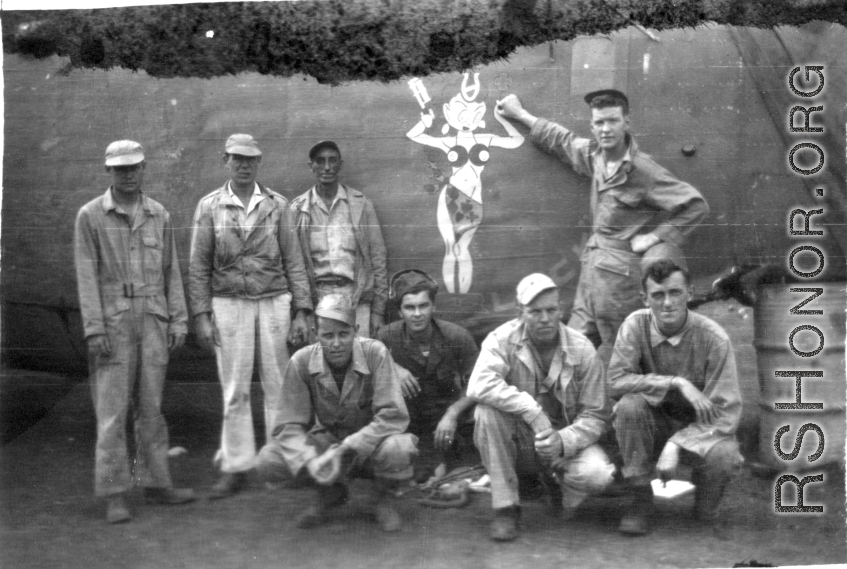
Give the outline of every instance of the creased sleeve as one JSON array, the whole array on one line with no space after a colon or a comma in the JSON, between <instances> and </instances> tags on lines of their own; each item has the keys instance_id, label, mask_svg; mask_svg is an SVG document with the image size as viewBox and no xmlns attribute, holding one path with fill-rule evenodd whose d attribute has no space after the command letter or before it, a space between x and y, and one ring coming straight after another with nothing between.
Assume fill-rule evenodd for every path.
<instances>
[{"instance_id":1,"label":"creased sleeve","mask_svg":"<svg viewBox=\"0 0 847 569\"><path fill-rule=\"evenodd\" d=\"M195 211L192 224L193 227L189 263L189 294L192 312L195 317L201 314L212 312L211 300L212 276L214 256L215 238L212 215L206 199L200 201Z\"/></svg>"},{"instance_id":2,"label":"creased sleeve","mask_svg":"<svg viewBox=\"0 0 847 569\"><path fill-rule=\"evenodd\" d=\"M80 307L85 338L106 333L103 317L98 273L99 269L99 253L96 232L89 214L86 208L82 208L76 217L74 246L77 283L80 302Z\"/></svg>"},{"instance_id":3,"label":"creased sleeve","mask_svg":"<svg viewBox=\"0 0 847 569\"><path fill-rule=\"evenodd\" d=\"M303 252L296 229L296 219L295 212L285 204L281 204L280 224L277 232L279 247L282 254L285 273L288 286L292 294L292 306L294 310L304 310L311 311L313 308L311 300L310 286L303 256Z\"/></svg>"},{"instance_id":4,"label":"creased sleeve","mask_svg":"<svg viewBox=\"0 0 847 569\"><path fill-rule=\"evenodd\" d=\"M533 126L530 132L530 140L539 148L545 152L556 156L569 164L577 174L591 177L593 170L590 156L592 140L576 136L568 129L551 121L539 118Z\"/></svg>"},{"instance_id":5,"label":"creased sleeve","mask_svg":"<svg viewBox=\"0 0 847 569\"><path fill-rule=\"evenodd\" d=\"M163 274L166 286L167 304L169 317L168 334L187 334L188 329L187 324L188 317L182 278L176 249L173 225L171 216L166 213L163 231L164 256L163 263Z\"/></svg>"},{"instance_id":6,"label":"creased sleeve","mask_svg":"<svg viewBox=\"0 0 847 569\"><path fill-rule=\"evenodd\" d=\"M680 246L684 240L708 214L709 208L705 200L698 190L689 184L678 179L666 170L660 167L647 194L647 202L654 207L671 213L671 217L653 230L656 235L664 241Z\"/></svg>"},{"instance_id":7,"label":"creased sleeve","mask_svg":"<svg viewBox=\"0 0 847 569\"><path fill-rule=\"evenodd\" d=\"M399 379L392 359L389 352L381 343L373 342L367 356L369 369L371 370L374 389L372 403L373 418L371 422L358 431L346 437L344 443L362 456L370 456L383 439L389 436L405 432L409 423L409 415L403 397Z\"/></svg>"},{"instance_id":8,"label":"creased sleeve","mask_svg":"<svg viewBox=\"0 0 847 569\"><path fill-rule=\"evenodd\" d=\"M517 414L537 432L551 425L541 407L531 395L507 383L505 379L511 369L506 351L496 336L492 332L483 342L479 356L468 383L467 396L479 403L488 405L506 413Z\"/></svg>"},{"instance_id":9,"label":"creased sleeve","mask_svg":"<svg viewBox=\"0 0 847 569\"><path fill-rule=\"evenodd\" d=\"M649 334L645 340L641 332L643 321L636 315L629 316L620 327L611 358L608 371L609 389L609 395L613 400L617 400L629 393L640 393L650 406L657 407L665 397L672 381L674 376L661 375L653 373L641 374L642 342L649 341Z\"/></svg>"},{"instance_id":10,"label":"creased sleeve","mask_svg":"<svg viewBox=\"0 0 847 569\"><path fill-rule=\"evenodd\" d=\"M308 358L302 357L296 361L292 359L286 367L283 377L279 404L278 423L273 427L272 435L280 445L285 460L292 472L296 475L305 464L317 456L316 450L311 446L307 444L307 433L313 424L314 410L312 405L309 384L310 379L307 366Z\"/></svg>"},{"instance_id":11,"label":"creased sleeve","mask_svg":"<svg viewBox=\"0 0 847 569\"><path fill-rule=\"evenodd\" d=\"M728 339L713 339L709 347L709 351L705 385L702 393L717 407L717 417L713 423L704 423L694 422L674 434L670 440L684 449L703 457L716 443L725 438L734 436L741 418L742 404L734 354Z\"/></svg>"},{"instance_id":12,"label":"creased sleeve","mask_svg":"<svg viewBox=\"0 0 847 569\"><path fill-rule=\"evenodd\" d=\"M381 228L375 211L371 202L368 199L365 203L365 225L364 229L369 243L370 263L374 281L373 286L373 298L371 304L371 312L380 315L384 315L388 295L387 274L387 255Z\"/></svg>"},{"instance_id":13,"label":"creased sleeve","mask_svg":"<svg viewBox=\"0 0 847 569\"><path fill-rule=\"evenodd\" d=\"M571 456L581 450L597 442L606 430L611 414L611 406L607 394L606 374L602 363L593 346L586 346L582 361L576 371L576 379L578 390L577 404L578 414L571 424L558 431L562 439L566 457Z\"/></svg>"}]
</instances>

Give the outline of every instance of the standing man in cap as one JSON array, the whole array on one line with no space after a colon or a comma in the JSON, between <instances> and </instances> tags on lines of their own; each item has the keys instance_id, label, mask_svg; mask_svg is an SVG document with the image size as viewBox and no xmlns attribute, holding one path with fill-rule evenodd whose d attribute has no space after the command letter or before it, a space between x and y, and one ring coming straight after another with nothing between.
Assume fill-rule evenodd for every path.
<instances>
[{"instance_id":1,"label":"standing man in cap","mask_svg":"<svg viewBox=\"0 0 847 569\"><path fill-rule=\"evenodd\" d=\"M256 454L250 398L251 383L256 352L260 361L259 372L264 394L266 437L268 441L276 418L283 373L289 357L286 341L300 342L308 336L307 314L312 308L303 258L287 200L256 181L262 154L254 138L246 134L233 134L226 142L223 160L231 180L200 201L194 214L189 276L189 288L199 344L216 353L218 371L223 391L224 415L220 448L215 457L223 475L212 488L212 498L223 498L240 490L245 484L247 471L253 468Z\"/></svg>"},{"instance_id":2,"label":"standing man in cap","mask_svg":"<svg viewBox=\"0 0 847 569\"><path fill-rule=\"evenodd\" d=\"M618 329L625 318L640 306L641 281L639 257L656 244L665 243L680 247L684 239L708 213L708 206L699 192L687 183L681 181L640 150L630 132L629 102L625 95L614 88L588 93L585 98L591 109L591 128L594 140L578 137L565 127L530 114L515 95L509 95L497 103L496 112L505 117L519 122L530 128L530 138L535 145L569 163L576 173L591 178L590 206L593 230L582 255L579 283L568 326L587 336L597 346L603 362L608 364Z\"/></svg>"},{"instance_id":3,"label":"standing man in cap","mask_svg":"<svg viewBox=\"0 0 847 569\"><path fill-rule=\"evenodd\" d=\"M392 504L392 492L413 476L412 460L417 453L415 436L405 432L409 418L392 358L384 345L375 340L361 339L356 335L356 313L348 297L340 294L328 294L321 299L316 308L318 342L295 353L285 372L280 409L274 434L282 450L282 458L293 475L317 486L317 498L315 504L303 512L297 520L298 528L311 528L328 521L334 509L346 502L348 495L347 478L362 476L374 478L374 511L377 521L384 531L398 531L401 526L400 516Z\"/></svg>"},{"instance_id":4,"label":"standing man in cap","mask_svg":"<svg viewBox=\"0 0 847 569\"><path fill-rule=\"evenodd\" d=\"M603 365L589 339L560 323L559 291L552 279L543 274L530 274L517 285L518 317L498 327L485 338L468 386L468 396L477 401L475 442L491 480L492 503L495 513L490 532L491 539L509 542L517 537L520 512L519 477L542 474L542 479L550 491L553 512L567 519L573 516L578 506L588 494L601 491L610 483L615 468L597 442L606 429L611 410Z\"/></svg>"},{"instance_id":5,"label":"standing man in cap","mask_svg":"<svg viewBox=\"0 0 847 569\"><path fill-rule=\"evenodd\" d=\"M308 272L313 302L317 303L324 295L337 292L349 296L356 310L358 334L363 337L374 337L383 324L387 292L386 251L379 222L371 201L357 190L339 183L338 176L343 164L339 148L334 141L321 141L309 150L309 165L317 180L316 185L293 201L291 206L296 216L296 225Z\"/></svg>"},{"instance_id":6,"label":"standing man in cap","mask_svg":"<svg viewBox=\"0 0 847 569\"><path fill-rule=\"evenodd\" d=\"M692 465L695 494L694 516L710 524L716 523L718 506L725 488L743 463L735 433L740 420L742 405L733 350L728 336L720 326L708 318L688 310L687 303L693 292L686 268L670 260L659 260L645 269L642 298L646 307L630 315L620 328L609 368L610 397L616 399L614 425L624 464L622 471L634 503L621 521L619 529L625 534L640 535L649 532L649 519L653 510L651 481L655 469L664 481L672 478L681 460Z\"/></svg>"},{"instance_id":7,"label":"standing man in cap","mask_svg":"<svg viewBox=\"0 0 847 569\"><path fill-rule=\"evenodd\" d=\"M107 519L111 524L131 519L124 497L133 484L127 453L126 424L128 409L132 404L136 439L136 476L149 503L178 504L194 500L193 490L173 488L168 465L168 430L160 408L169 354L183 345L187 331L187 315L170 214L158 203L141 192L146 164L142 146L135 141L121 140L110 144L106 149L105 168L113 182L105 194L84 205L77 215L75 230L75 259L81 315L90 358L92 390L97 421L95 494L107 499Z\"/></svg>"},{"instance_id":8,"label":"standing man in cap","mask_svg":"<svg viewBox=\"0 0 847 569\"><path fill-rule=\"evenodd\" d=\"M421 454L431 460L425 469L420 467L423 456L419 458L418 482L425 481L434 468L441 464L449 471L460 454L457 433L461 427L469 425L466 411L472 407L473 401L466 395L467 381L478 357L479 351L470 333L461 326L434 318L435 302L439 284L422 270L411 269L397 272L390 280L389 298L397 302L401 319L381 328L377 338L386 345L396 363L408 372L401 375L403 393L410 416L409 432L418 436L427 452Z\"/></svg>"}]
</instances>

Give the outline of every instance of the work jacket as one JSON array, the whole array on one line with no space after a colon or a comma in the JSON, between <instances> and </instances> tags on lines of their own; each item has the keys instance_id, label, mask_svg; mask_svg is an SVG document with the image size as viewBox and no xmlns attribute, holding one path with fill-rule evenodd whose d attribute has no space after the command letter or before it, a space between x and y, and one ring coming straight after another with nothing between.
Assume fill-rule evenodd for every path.
<instances>
[{"instance_id":1,"label":"work jacket","mask_svg":"<svg viewBox=\"0 0 847 569\"><path fill-rule=\"evenodd\" d=\"M383 344L375 340L354 338L351 361L340 392L330 368L325 359L321 343L316 343L300 350L293 355L284 373L277 424L273 430L273 436L280 444L285 460L294 473L318 454L313 446L307 444L307 434L311 429L326 430L364 458L369 457L386 436L404 433L409 423L409 416L403 399L401 387L391 356Z\"/></svg>"},{"instance_id":2,"label":"work jacket","mask_svg":"<svg viewBox=\"0 0 847 569\"><path fill-rule=\"evenodd\" d=\"M591 178L591 207L593 233L587 245L605 248L604 243L610 240L623 241L628 249L628 242L634 235L652 232L663 241L681 246L684 239L702 220L709 211L708 205L699 191L687 183L678 179L641 150L632 136L626 135L628 147L622 162L612 175L607 175L602 151L596 141L574 135L569 129L545 119L538 119L531 130L530 139L536 146L570 164L576 173Z\"/></svg>"},{"instance_id":3,"label":"work jacket","mask_svg":"<svg viewBox=\"0 0 847 569\"><path fill-rule=\"evenodd\" d=\"M525 324L518 318L502 325L490 333L482 343L480 354L468 384L468 396L479 403L491 406L503 412L517 415L532 426L540 424L539 417L544 413L560 435L567 453L572 455L596 442L605 431L610 417L611 407L607 394L605 370L591 342L581 334L559 323L559 354L562 364L558 374L545 378L533 354Z\"/></svg>"},{"instance_id":4,"label":"work jacket","mask_svg":"<svg viewBox=\"0 0 847 569\"><path fill-rule=\"evenodd\" d=\"M384 315L387 296L387 283L386 250L380 226L372 202L357 190L344 185L347 193L352 224L357 244L357 252L355 266L355 292L351 300L354 306L360 303L370 303L372 314ZM314 187L292 201L291 208L296 218L296 226L303 257L305 261L311 288L313 302L317 302L315 277L311 259L309 231L311 227L311 198Z\"/></svg>"},{"instance_id":5,"label":"work jacket","mask_svg":"<svg viewBox=\"0 0 847 569\"><path fill-rule=\"evenodd\" d=\"M169 214L161 204L142 194L132 227L129 217L114 201L110 187L105 194L84 205L78 213L75 228L75 262L84 334L86 338L106 333L105 321L129 309L132 298L146 296L146 310L162 322L166 322L168 334L187 334L187 316L182 281L174 243L173 225Z\"/></svg>"},{"instance_id":6,"label":"work jacket","mask_svg":"<svg viewBox=\"0 0 847 569\"><path fill-rule=\"evenodd\" d=\"M260 185L260 190L265 198L257 205L258 213L255 226L246 229L241 227L236 204L232 200L226 185L199 200L194 217L189 272L189 292L194 316L211 311L211 297L215 296L254 299L270 297L292 292L292 307L294 311L302 309L311 310L312 306L308 289L308 281L292 214L284 197Z\"/></svg>"}]
</instances>

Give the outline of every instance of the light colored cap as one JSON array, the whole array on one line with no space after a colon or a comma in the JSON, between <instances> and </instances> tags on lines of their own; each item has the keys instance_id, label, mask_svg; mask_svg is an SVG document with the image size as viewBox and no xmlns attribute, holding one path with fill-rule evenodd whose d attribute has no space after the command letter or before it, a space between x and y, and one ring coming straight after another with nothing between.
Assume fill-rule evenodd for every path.
<instances>
[{"instance_id":1,"label":"light colored cap","mask_svg":"<svg viewBox=\"0 0 847 569\"><path fill-rule=\"evenodd\" d=\"M327 318L339 321L354 327L356 320L356 313L348 297L344 295L336 293L332 293L327 295L320 300L315 310L315 314L320 317Z\"/></svg>"},{"instance_id":2,"label":"light colored cap","mask_svg":"<svg viewBox=\"0 0 847 569\"><path fill-rule=\"evenodd\" d=\"M647 250L642 256L640 265L642 275L645 274L650 266L658 261L666 259L672 261L679 267L687 272L688 268L684 253L679 247L671 243L665 242L660 242Z\"/></svg>"},{"instance_id":3,"label":"light colored cap","mask_svg":"<svg viewBox=\"0 0 847 569\"><path fill-rule=\"evenodd\" d=\"M523 278L517 286L516 293L516 298L518 303L523 306L529 305L540 293L546 290L558 288L555 282L549 276L539 273L534 273Z\"/></svg>"},{"instance_id":4,"label":"light colored cap","mask_svg":"<svg viewBox=\"0 0 847 569\"><path fill-rule=\"evenodd\" d=\"M105 166L125 166L137 164L145 160L142 145L137 142L129 140L119 140L109 144L105 153Z\"/></svg>"},{"instance_id":5,"label":"light colored cap","mask_svg":"<svg viewBox=\"0 0 847 569\"><path fill-rule=\"evenodd\" d=\"M250 134L232 134L227 140L225 146L225 152L228 154L235 154L245 156L261 156L262 153L255 139Z\"/></svg>"}]
</instances>

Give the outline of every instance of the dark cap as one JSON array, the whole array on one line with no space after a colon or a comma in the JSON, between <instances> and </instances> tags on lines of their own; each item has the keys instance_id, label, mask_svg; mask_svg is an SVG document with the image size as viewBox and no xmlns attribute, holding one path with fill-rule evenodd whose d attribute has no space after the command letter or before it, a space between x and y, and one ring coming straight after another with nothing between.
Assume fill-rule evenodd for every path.
<instances>
[{"instance_id":1,"label":"dark cap","mask_svg":"<svg viewBox=\"0 0 847 569\"><path fill-rule=\"evenodd\" d=\"M618 98L622 100L626 105L626 109L628 109L629 105L628 99L624 93L618 90L612 89L604 89L591 92L585 95L584 99L586 103L590 105L592 101L595 97L606 95L614 98Z\"/></svg>"},{"instance_id":2,"label":"dark cap","mask_svg":"<svg viewBox=\"0 0 847 569\"><path fill-rule=\"evenodd\" d=\"M413 288L423 284L427 285L427 288L437 292L438 285L435 280L422 270L414 269L408 269L399 272L392 276L390 283L390 297L401 302L404 295L408 293Z\"/></svg>"},{"instance_id":3,"label":"dark cap","mask_svg":"<svg viewBox=\"0 0 847 569\"><path fill-rule=\"evenodd\" d=\"M329 140L325 140L319 142L312 147L309 152L309 159L314 161L314 157L321 149L327 148L334 149L340 156L341 154L340 150L338 146L335 142Z\"/></svg>"}]
</instances>

